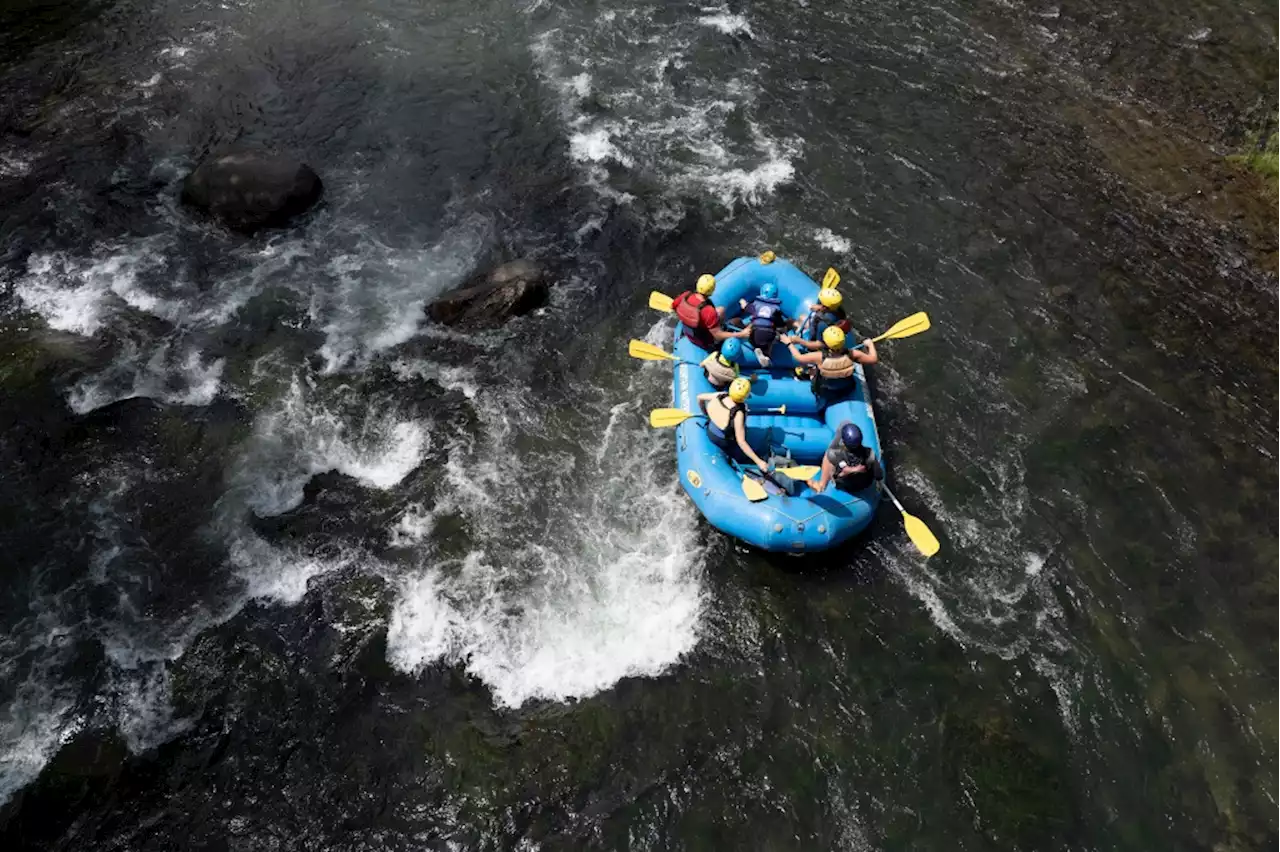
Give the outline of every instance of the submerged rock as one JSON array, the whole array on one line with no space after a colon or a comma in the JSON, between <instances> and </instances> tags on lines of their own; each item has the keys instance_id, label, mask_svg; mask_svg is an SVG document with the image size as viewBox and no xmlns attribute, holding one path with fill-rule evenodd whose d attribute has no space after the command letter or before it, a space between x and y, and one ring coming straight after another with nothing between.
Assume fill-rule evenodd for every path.
<instances>
[{"instance_id":1,"label":"submerged rock","mask_svg":"<svg viewBox=\"0 0 1280 852\"><path fill-rule=\"evenodd\" d=\"M211 214L232 229L249 232L265 227L284 225L292 218L313 206L321 198L323 186L319 176L308 166L287 156L266 152L236 152L218 155L204 161L185 179L182 191L183 202Z\"/></svg>"},{"instance_id":2,"label":"submerged rock","mask_svg":"<svg viewBox=\"0 0 1280 852\"><path fill-rule=\"evenodd\" d=\"M532 260L523 259L502 264L485 275L476 277L427 306L427 313L433 320L447 325L474 328L493 327L513 317L525 314L545 304L549 294L549 285L545 268Z\"/></svg>"}]
</instances>

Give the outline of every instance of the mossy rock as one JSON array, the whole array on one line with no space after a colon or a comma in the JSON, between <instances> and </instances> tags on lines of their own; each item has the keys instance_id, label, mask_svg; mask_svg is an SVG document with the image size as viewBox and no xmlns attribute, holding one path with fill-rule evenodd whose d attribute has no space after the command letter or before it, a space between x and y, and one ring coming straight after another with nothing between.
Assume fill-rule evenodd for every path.
<instances>
[{"instance_id":1,"label":"mossy rock","mask_svg":"<svg viewBox=\"0 0 1280 852\"><path fill-rule=\"evenodd\" d=\"M1263 127L1251 134L1242 152L1228 156L1228 161L1263 178L1266 194L1273 200L1280 196L1277 180L1280 175L1280 141L1277 136L1277 124L1276 117L1272 116Z\"/></svg>"}]
</instances>

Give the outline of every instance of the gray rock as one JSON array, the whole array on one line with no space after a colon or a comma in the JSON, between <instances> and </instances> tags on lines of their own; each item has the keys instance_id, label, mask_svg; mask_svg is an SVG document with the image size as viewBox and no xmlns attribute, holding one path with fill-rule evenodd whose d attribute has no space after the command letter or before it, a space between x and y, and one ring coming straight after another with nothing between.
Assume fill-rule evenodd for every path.
<instances>
[{"instance_id":1,"label":"gray rock","mask_svg":"<svg viewBox=\"0 0 1280 852\"><path fill-rule=\"evenodd\" d=\"M211 214L232 229L249 232L265 227L281 226L316 203L322 195L323 185L318 175L308 166L286 156L267 152L241 151L214 156L204 161L183 181L182 202Z\"/></svg>"},{"instance_id":2,"label":"gray rock","mask_svg":"<svg viewBox=\"0 0 1280 852\"><path fill-rule=\"evenodd\" d=\"M546 270L535 262L523 259L502 264L485 275L476 277L427 306L427 313L434 320L446 325L478 329L497 326L513 317L525 314L545 304L550 293Z\"/></svg>"}]
</instances>

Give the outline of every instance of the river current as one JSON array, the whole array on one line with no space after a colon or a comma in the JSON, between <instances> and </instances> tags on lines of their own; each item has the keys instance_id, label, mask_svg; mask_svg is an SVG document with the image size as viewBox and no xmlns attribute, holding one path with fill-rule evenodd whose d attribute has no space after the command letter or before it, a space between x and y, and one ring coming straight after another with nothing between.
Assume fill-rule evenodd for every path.
<instances>
[{"instance_id":1,"label":"river current","mask_svg":"<svg viewBox=\"0 0 1280 852\"><path fill-rule=\"evenodd\" d=\"M567 0L501 2L105 0L0 8L0 831L5 849L1255 850L1277 845L1277 277L1274 189L1224 160L1276 107L1276 5L1176 0L1172 4L843 0L705 4ZM943 540L939 556L921 560L888 507L855 544L819 558L773 558L736 545L700 520L678 486L670 434L647 428L646 412L669 402L670 368L627 358L628 338L668 344L671 321L645 308L650 289L674 293L735 257L771 248L816 276L835 265L857 326L874 332L925 309L931 332L882 346L875 405L894 490ZM291 227L246 238L226 232L178 204L180 180L206 153L234 145L273 147L305 158L327 184L323 205ZM428 323L423 306L479 271L519 256L545 262L557 277L548 306L489 332L463 333Z\"/></svg>"}]
</instances>

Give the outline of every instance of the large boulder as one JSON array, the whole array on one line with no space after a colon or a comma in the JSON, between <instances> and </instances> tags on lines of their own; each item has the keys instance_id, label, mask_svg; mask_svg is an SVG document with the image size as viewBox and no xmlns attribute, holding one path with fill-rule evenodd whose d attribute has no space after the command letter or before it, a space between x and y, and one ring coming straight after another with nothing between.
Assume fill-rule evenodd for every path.
<instances>
[{"instance_id":1,"label":"large boulder","mask_svg":"<svg viewBox=\"0 0 1280 852\"><path fill-rule=\"evenodd\" d=\"M284 225L293 217L307 210L320 199L323 189L319 176L308 166L286 156L267 152L242 151L218 155L205 160L185 179L182 191L183 202L211 214L232 229L249 232L265 227Z\"/></svg>"},{"instance_id":2,"label":"large boulder","mask_svg":"<svg viewBox=\"0 0 1280 852\"><path fill-rule=\"evenodd\" d=\"M545 304L549 295L549 284L546 269L531 260L516 260L497 267L487 274L473 279L427 306L427 313L434 320L443 324L477 329L497 326L509 319L529 312Z\"/></svg>"}]
</instances>

